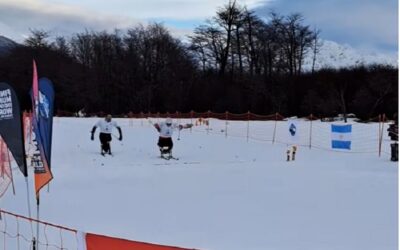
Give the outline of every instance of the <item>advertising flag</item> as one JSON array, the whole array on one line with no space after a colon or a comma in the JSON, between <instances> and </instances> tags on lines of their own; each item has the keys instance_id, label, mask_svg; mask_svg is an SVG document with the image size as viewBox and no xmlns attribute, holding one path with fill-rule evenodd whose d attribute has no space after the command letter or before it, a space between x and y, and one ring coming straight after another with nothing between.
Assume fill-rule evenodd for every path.
<instances>
[{"instance_id":1,"label":"advertising flag","mask_svg":"<svg viewBox=\"0 0 400 250\"><path fill-rule=\"evenodd\" d=\"M41 188L51 181L53 177L51 171L50 165L51 155L52 129L54 106L54 93L53 86L50 80L46 78L42 78L38 82L37 75L36 64L33 60L33 84L31 94L33 110L32 124L33 126L33 142L35 147L35 151L33 154L31 162L34 168L35 178L35 187L36 195L38 196Z\"/></svg>"},{"instance_id":2,"label":"advertising flag","mask_svg":"<svg viewBox=\"0 0 400 250\"><path fill-rule=\"evenodd\" d=\"M9 149L15 160L19 168L25 177L29 176L28 175L25 154L24 140L21 114L19 102L16 93L10 85L6 83L0 83L0 134Z\"/></svg>"}]
</instances>

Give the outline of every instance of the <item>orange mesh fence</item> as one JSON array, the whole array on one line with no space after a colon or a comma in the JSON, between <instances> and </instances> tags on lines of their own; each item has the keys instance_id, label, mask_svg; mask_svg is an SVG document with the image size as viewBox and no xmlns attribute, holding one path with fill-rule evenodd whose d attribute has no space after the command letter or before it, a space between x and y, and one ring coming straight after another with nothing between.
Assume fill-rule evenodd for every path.
<instances>
[{"instance_id":1,"label":"orange mesh fence","mask_svg":"<svg viewBox=\"0 0 400 250\"><path fill-rule=\"evenodd\" d=\"M173 118L177 123L182 124L189 123L194 125L189 132L202 132L209 134L222 135L226 137L239 137L246 138L247 141L251 140L287 144L293 144L293 143L288 137L287 120L292 118L284 117L278 113L266 115L262 115L249 112L237 114L229 112L217 113L209 111L199 112L194 111L183 113L176 111L177 112L157 113L144 112L136 113L130 112L126 114L115 116L116 117L132 118L140 120L140 126L149 125L158 122L167 117ZM352 145L354 145L349 153L379 153L390 154L390 140L387 135L388 121L384 115L380 115L363 122L357 122L353 119L349 118L349 124L353 124L354 129ZM295 143L300 146L331 150L331 140L330 123L342 123L343 117L332 117L324 118L311 114L311 115L295 119L303 121L299 129L299 141ZM92 116L104 116L105 112L99 112L94 114L89 114ZM129 126L134 126L138 124L130 119ZM58 112L65 115L68 112ZM371 131L371 126L375 126ZM338 150L333 151L346 152Z\"/></svg>"},{"instance_id":2,"label":"orange mesh fence","mask_svg":"<svg viewBox=\"0 0 400 250\"><path fill-rule=\"evenodd\" d=\"M168 114L151 114L145 118L154 122L158 122L165 117L169 116L176 120L179 124L190 123L195 126L189 131L194 132L233 137L246 138L246 140L285 144L289 145L294 144L305 147L349 153L367 153L390 154L390 145L391 141L387 133L388 123L384 115L372 119L368 122L357 122L353 119L349 119L347 124L352 124L353 128L352 137L352 146L350 151L332 149L331 140L331 124L343 124L343 118L323 119L314 115L298 118L293 118L299 122L297 131L298 137L295 142L290 138L288 130L288 121L290 118L286 118L279 114L263 115L254 114L250 112L240 114L203 112L203 113L190 112L186 114L178 113L178 115Z\"/></svg>"},{"instance_id":3,"label":"orange mesh fence","mask_svg":"<svg viewBox=\"0 0 400 250\"><path fill-rule=\"evenodd\" d=\"M148 243L117 238L89 233L84 233L74 229L27 217L3 210L0 210L0 241L2 250L29 249L33 249L34 244L41 249L80 250L88 249L105 250L117 249L121 250L126 249L151 250L190 250L185 248ZM33 229L39 223L39 241L35 238L37 234ZM82 241L82 234L84 238Z\"/></svg>"}]
</instances>

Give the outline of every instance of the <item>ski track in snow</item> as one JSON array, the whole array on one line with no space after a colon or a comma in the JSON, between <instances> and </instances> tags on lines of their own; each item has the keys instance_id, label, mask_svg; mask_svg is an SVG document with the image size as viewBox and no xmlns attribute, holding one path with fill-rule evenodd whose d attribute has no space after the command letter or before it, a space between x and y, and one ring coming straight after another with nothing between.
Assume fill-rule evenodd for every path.
<instances>
[{"instance_id":1,"label":"ski track in snow","mask_svg":"<svg viewBox=\"0 0 400 250\"><path fill-rule=\"evenodd\" d=\"M41 220L89 232L140 241L200 249L217 250L263 250L267 249L330 250L388 250L397 249L397 163L390 162L386 153L380 159L377 154L346 154L299 146L295 162L286 162L286 144L251 141L246 142L246 138L226 137L221 129L215 128L222 134L207 134L205 128L194 128L192 133L188 130L181 131L180 140L175 139L179 133L175 133L173 155L179 157L178 161L160 159L157 145L157 132L145 121L135 120L132 125L127 119L115 119L122 128L125 139L121 142L113 138L112 145L113 156L101 157L97 132L95 141L90 141L90 130L97 118L55 118L54 125L52 167L54 178L50 185L50 193L45 187L41 193ZM14 171L16 197L10 189L2 198L0 205L3 209L27 216L26 193L24 180L18 171ZM240 131L246 133L246 123L229 121L228 135ZM272 127L265 122L251 122L251 130L259 133ZM75 238L65 233L63 240L68 249L75 249ZM48 239L60 242L59 233L47 229ZM32 169L30 171L31 204L34 204ZM372 137L376 137L375 125L365 125ZM211 126L225 127L225 121L212 120ZM8 239L8 250L16 242ZM384 148L388 148L389 141L385 140ZM307 127L309 122L298 122ZM5 239L0 236L0 247ZM7 227L12 228L12 221Z\"/></svg>"}]
</instances>

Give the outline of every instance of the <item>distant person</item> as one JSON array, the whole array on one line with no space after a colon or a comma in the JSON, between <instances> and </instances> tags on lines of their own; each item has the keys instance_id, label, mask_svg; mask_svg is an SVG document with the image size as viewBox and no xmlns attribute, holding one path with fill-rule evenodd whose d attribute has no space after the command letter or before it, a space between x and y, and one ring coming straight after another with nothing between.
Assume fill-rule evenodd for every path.
<instances>
[{"instance_id":1,"label":"distant person","mask_svg":"<svg viewBox=\"0 0 400 250\"><path fill-rule=\"evenodd\" d=\"M191 128L193 124L179 125L177 123L173 123L171 118L165 118L167 119L163 122L158 123L154 124L154 126L157 130L159 133L159 138L157 146L158 144L161 153L161 157L169 159L173 158L172 153L173 144L172 137L174 130L181 130L185 128ZM167 158L164 154L168 154Z\"/></svg>"},{"instance_id":2,"label":"distant person","mask_svg":"<svg viewBox=\"0 0 400 250\"><path fill-rule=\"evenodd\" d=\"M91 140L94 140L94 134L96 130L97 126L98 127L100 128L100 132L99 137L101 144L101 153L104 157L105 154L112 154L111 152L111 148L110 143L112 139L112 131L114 127L118 130L119 134L119 138L118 138L121 142L122 138L122 131L115 121L112 121L112 117L109 113L105 118L104 120L102 119L97 122L92 129L91 134Z\"/></svg>"}]
</instances>

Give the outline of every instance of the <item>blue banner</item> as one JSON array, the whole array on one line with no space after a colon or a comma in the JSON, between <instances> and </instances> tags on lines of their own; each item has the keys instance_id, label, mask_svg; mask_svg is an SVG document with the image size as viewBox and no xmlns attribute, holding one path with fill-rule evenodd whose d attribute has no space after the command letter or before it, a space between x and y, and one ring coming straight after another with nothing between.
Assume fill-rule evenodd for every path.
<instances>
[{"instance_id":1,"label":"blue banner","mask_svg":"<svg viewBox=\"0 0 400 250\"><path fill-rule=\"evenodd\" d=\"M52 136L52 131L54 108L54 91L52 82L46 78L41 78L38 82L38 91L37 100L34 99L33 91L31 91L31 96L34 104L33 119L34 144L36 145L36 151L32 157L32 162L35 169L34 171L35 175L35 190L38 197L41 188L49 182L50 182L53 177L51 173L51 158Z\"/></svg>"},{"instance_id":2,"label":"blue banner","mask_svg":"<svg viewBox=\"0 0 400 250\"><path fill-rule=\"evenodd\" d=\"M38 117L38 133L40 136L40 143L42 144L47 162L50 169L51 161L52 135L53 120L54 108L54 90L52 82L46 78L39 78L39 94Z\"/></svg>"}]
</instances>

